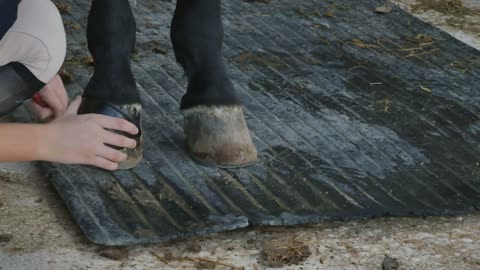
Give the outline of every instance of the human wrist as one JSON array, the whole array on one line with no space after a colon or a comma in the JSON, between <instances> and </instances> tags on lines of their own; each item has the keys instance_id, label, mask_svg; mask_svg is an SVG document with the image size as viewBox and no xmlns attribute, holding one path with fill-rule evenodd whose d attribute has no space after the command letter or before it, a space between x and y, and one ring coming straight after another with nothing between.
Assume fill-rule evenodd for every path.
<instances>
[{"instance_id":1,"label":"human wrist","mask_svg":"<svg viewBox=\"0 0 480 270\"><path fill-rule=\"evenodd\" d=\"M50 124L38 124L34 125L33 134L35 142L35 150L34 152L35 160L50 161L52 160L53 141L52 138L54 133L54 129L53 125L49 123Z\"/></svg>"}]
</instances>

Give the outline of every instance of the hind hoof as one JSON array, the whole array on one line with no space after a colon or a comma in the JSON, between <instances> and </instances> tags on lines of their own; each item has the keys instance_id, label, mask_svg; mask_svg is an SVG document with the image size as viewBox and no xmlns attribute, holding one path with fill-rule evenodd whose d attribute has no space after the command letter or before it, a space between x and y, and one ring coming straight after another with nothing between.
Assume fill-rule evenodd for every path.
<instances>
[{"instance_id":1,"label":"hind hoof","mask_svg":"<svg viewBox=\"0 0 480 270\"><path fill-rule=\"evenodd\" d=\"M182 111L184 118L184 130L186 137L186 147L188 152L194 159L207 166L214 166L222 168L235 168L242 167L254 164L257 159L257 151L252 141L244 116L241 106L196 106Z\"/></svg>"},{"instance_id":2,"label":"hind hoof","mask_svg":"<svg viewBox=\"0 0 480 270\"><path fill-rule=\"evenodd\" d=\"M139 130L138 134L133 135L117 131L112 131L133 139L137 142L135 149L121 148L110 145L108 146L127 154L127 160L120 162L117 170L127 170L136 167L142 159L143 155L143 134L141 124L141 110L142 112L141 104L137 103L133 104L115 105L105 101L90 97L83 97L83 100L79 110L79 114L95 113L124 119L134 124Z\"/></svg>"}]
</instances>

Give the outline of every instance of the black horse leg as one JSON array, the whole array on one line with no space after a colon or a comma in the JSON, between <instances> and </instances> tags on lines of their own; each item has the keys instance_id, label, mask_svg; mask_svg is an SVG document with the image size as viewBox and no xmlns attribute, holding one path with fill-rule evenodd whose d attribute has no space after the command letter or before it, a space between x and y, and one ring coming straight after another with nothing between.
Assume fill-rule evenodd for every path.
<instances>
[{"instance_id":1,"label":"black horse leg","mask_svg":"<svg viewBox=\"0 0 480 270\"><path fill-rule=\"evenodd\" d=\"M220 11L220 0L178 0L171 27L171 38L177 60L183 67L189 80L187 92L181 100L181 109L184 116L184 130L187 142L187 149L194 158L204 163L208 163L223 167L237 167L251 164L256 161L256 149L252 142L248 128L245 121L241 105L222 60L221 49L223 38L223 29Z\"/></svg>"},{"instance_id":2,"label":"black horse leg","mask_svg":"<svg viewBox=\"0 0 480 270\"><path fill-rule=\"evenodd\" d=\"M93 0L88 20L87 30L88 48L94 60L95 66L94 72L83 94L83 101L79 113L98 113L126 119L134 123L141 131L141 123L140 119L141 105L139 94L134 77L131 71L130 59L135 43L136 26L130 5L128 0ZM128 154L128 160L119 164L119 169L128 169L137 165L142 157L142 138L141 132L135 137L138 146L133 150L121 149Z\"/></svg>"}]
</instances>

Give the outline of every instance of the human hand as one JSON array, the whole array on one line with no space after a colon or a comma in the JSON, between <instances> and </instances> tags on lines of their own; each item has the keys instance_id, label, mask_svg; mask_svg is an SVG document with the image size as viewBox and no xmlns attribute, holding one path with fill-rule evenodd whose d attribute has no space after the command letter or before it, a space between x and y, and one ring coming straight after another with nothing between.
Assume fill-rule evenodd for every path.
<instances>
[{"instance_id":1,"label":"human hand","mask_svg":"<svg viewBox=\"0 0 480 270\"><path fill-rule=\"evenodd\" d=\"M40 120L45 121L52 118L57 118L63 115L67 109L68 103L68 96L62 81L59 75L56 75L53 79L48 82L38 93L38 94L41 99L45 104L40 104L35 101L31 102L31 108L40 119Z\"/></svg>"},{"instance_id":2,"label":"human hand","mask_svg":"<svg viewBox=\"0 0 480 270\"><path fill-rule=\"evenodd\" d=\"M123 119L96 114L77 115L78 109L81 103L81 97L76 97L68 107L64 115L47 124L47 128L45 136L45 142L41 142L44 147L41 151L44 160L68 164L83 164L96 166L108 170L114 170L118 168L118 163L127 159L126 154L105 145L106 144L124 148L134 148L136 144L135 140L126 137L105 129L121 131L134 135L138 133L138 128L133 124Z\"/></svg>"}]
</instances>

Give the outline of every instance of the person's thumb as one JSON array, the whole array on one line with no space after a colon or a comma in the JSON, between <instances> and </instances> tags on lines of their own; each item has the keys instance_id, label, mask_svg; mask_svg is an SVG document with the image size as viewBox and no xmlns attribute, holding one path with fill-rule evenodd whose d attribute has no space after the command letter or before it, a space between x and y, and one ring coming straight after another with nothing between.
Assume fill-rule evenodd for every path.
<instances>
[{"instance_id":1,"label":"person's thumb","mask_svg":"<svg viewBox=\"0 0 480 270\"><path fill-rule=\"evenodd\" d=\"M66 114L71 115L75 115L77 114L82 100L81 96L77 96L70 104L67 109L65 113Z\"/></svg>"}]
</instances>

